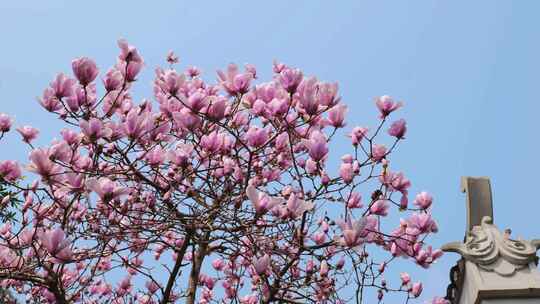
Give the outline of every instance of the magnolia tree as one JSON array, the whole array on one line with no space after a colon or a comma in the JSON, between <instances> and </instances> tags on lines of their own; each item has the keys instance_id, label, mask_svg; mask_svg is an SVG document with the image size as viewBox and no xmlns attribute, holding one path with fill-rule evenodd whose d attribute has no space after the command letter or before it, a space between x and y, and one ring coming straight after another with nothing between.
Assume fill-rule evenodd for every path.
<instances>
[{"instance_id":1,"label":"magnolia tree","mask_svg":"<svg viewBox=\"0 0 540 304\"><path fill-rule=\"evenodd\" d=\"M154 101L135 102L130 92L144 63L136 48L121 40L117 63L100 77L95 61L85 57L72 60L73 77L60 73L44 91L38 103L67 126L49 146L37 147L34 142L40 131L28 125L15 128L30 151L24 166L13 160L0 161L3 224L0 229L0 286L26 296L27 302L40 303L355 303L382 301L388 292L401 293L406 302L421 295L423 285L404 273L387 278L385 270L400 257L427 269L442 253L426 244L426 237L438 229L431 215L432 196L424 191L412 196L408 191L411 184L404 174L394 171L389 158L406 134L406 122L402 119L391 122L388 117L403 105L386 95L375 99L379 122L371 128L355 127L347 131L350 151L336 156L337 166L328 165L331 143L345 126L346 107L340 100L337 85L306 76L299 70L277 62L273 66L273 78L259 83L255 67L247 64L243 70L232 64L217 73L217 84L206 83L195 66L179 72L173 68L178 59L171 51L167 57L168 69L156 68L153 89ZM12 129L12 118L0 113L1 136ZM444 299L436 298L433 303L446 303Z\"/></svg>"}]
</instances>

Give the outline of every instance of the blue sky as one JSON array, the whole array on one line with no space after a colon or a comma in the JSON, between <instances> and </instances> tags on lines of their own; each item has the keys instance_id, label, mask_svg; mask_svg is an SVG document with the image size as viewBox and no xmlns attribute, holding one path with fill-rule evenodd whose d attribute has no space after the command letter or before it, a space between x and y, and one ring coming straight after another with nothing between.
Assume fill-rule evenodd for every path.
<instances>
[{"instance_id":1,"label":"blue sky","mask_svg":"<svg viewBox=\"0 0 540 304\"><path fill-rule=\"evenodd\" d=\"M460 175L489 176L493 185L496 223L502 228L511 227L515 234L525 238L540 237L540 229L535 225L540 206L532 194L537 184L538 131L540 51L540 1L269 1L200 1L189 3L182 1L0 1L0 111L14 115L18 124L31 124L42 129L41 144L48 143L60 125L38 106L35 99L58 71L70 71L70 59L83 55L94 57L103 71L114 63L117 52L116 40L122 36L139 48L148 65L135 90L139 98L152 96L150 83L154 66L163 65L166 52L172 48L180 57L183 65L192 64L201 68L209 78L214 78L214 71L230 62L256 64L262 77L270 77L272 59L278 59L325 80L339 82L342 98L349 105L348 126L370 124L376 114L372 100L374 96L388 94L406 102L406 106L398 115L408 120L409 134L392 161L413 180L413 191L430 190L436 197L435 215L438 219L441 232L434 242L438 245L463 238L465 226L465 197L458 192ZM425 289L426 296L445 293L447 273L457 256L448 254L431 271L411 270L415 277L429 282ZM26 159L27 150L22 146L6 146L3 141L0 158ZM346 149L344 138L335 149Z\"/></svg>"}]
</instances>

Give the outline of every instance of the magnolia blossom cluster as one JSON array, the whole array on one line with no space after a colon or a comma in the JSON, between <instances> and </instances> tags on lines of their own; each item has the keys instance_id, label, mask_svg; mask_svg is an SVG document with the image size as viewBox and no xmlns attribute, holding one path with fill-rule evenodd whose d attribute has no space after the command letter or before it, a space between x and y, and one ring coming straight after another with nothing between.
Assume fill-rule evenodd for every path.
<instances>
[{"instance_id":1,"label":"magnolia blossom cluster","mask_svg":"<svg viewBox=\"0 0 540 304\"><path fill-rule=\"evenodd\" d=\"M168 69L156 68L153 84L153 100L135 101L131 91L145 63L137 49L120 39L117 63L101 73L93 59L84 57L72 60L73 75L58 74L44 91L39 104L67 125L49 145L37 146L38 130L28 125L15 128L30 151L25 164L10 160L0 161L0 181L8 190L2 201L2 208L14 208L17 216L0 226L0 285L40 303L339 303L381 300L390 292L401 293L404 301L421 296L422 282L413 282L407 273L395 279L385 270L396 261L407 260L427 269L442 253L427 243L425 238L439 229L431 214L433 199L429 193L410 194L411 183L404 173L397 171L390 158L407 133L405 119L391 120L390 116L403 105L386 95L375 99L378 117L374 127L348 126L345 122L347 107L342 103L336 83L323 82L283 63L274 63L272 80L260 81L255 67L230 64L224 71L218 71L216 84L205 82L196 66L177 71L178 57L171 52L167 55ZM341 154L337 167L330 162L332 140L346 142L350 152ZM10 131L14 120L0 113L0 135ZM4 203L16 198L22 203L11 207Z\"/></svg>"}]
</instances>

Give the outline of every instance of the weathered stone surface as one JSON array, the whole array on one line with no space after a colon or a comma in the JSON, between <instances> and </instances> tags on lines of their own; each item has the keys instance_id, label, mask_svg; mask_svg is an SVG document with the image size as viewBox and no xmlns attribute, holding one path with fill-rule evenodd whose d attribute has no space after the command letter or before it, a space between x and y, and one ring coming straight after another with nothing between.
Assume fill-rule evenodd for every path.
<instances>
[{"instance_id":1,"label":"weathered stone surface","mask_svg":"<svg viewBox=\"0 0 540 304\"><path fill-rule=\"evenodd\" d=\"M488 177L462 177L461 182L461 191L466 194L467 218L467 228L466 232L471 231L473 227L481 224L482 219L486 216L489 216L493 220L493 209L491 185Z\"/></svg>"},{"instance_id":2,"label":"weathered stone surface","mask_svg":"<svg viewBox=\"0 0 540 304\"><path fill-rule=\"evenodd\" d=\"M482 301L481 304L517 304L515 303L524 304L538 304L539 302L540 301L536 298L523 298L519 299L513 298L508 298L506 299L487 299Z\"/></svg>"}]
</instances>

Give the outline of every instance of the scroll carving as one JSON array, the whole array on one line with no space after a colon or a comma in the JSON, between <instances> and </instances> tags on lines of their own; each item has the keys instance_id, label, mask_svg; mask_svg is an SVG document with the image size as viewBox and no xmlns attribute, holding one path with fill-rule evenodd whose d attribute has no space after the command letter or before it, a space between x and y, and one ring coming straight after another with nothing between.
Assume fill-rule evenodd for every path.
<instances>
[{"instance_id":1,"label":"scroll carving","mask_svg":"<svg viewBox=\"0 0 540 304\"><path fill-rule=\"evenodd\" d=\"M484 216L480 225L475 226L468 232L464 243L458 242L448 243L441 248L447 252L455 252L460 254L463 258L476 264L480 267L488 271L493 271L503 276L511 276L518 270L527 266L532 262L536 264L536 252L540 247L540 240L534 240L530 241L509 239L504 236L493 223L492 218L488 216Z\"/></svg>"}]
</instances>

